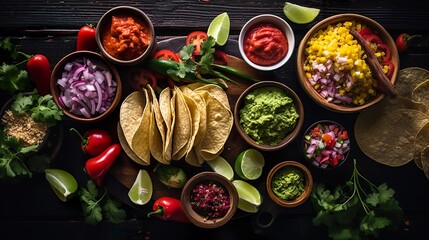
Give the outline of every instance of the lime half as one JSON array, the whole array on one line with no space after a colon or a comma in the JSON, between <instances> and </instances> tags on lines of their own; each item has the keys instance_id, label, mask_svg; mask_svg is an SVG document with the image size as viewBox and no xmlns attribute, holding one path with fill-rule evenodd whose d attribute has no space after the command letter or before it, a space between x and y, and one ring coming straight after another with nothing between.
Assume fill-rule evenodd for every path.
<instances>
[{"instance_id":1,"label":"lime half","mask_svg":"<svg viewBox=\"0 0 429 240\"><path fill-rule=\"evenodd\" d=\"M283 11L286 17L291 21L298 24L304 24L312 22L318 15L320 11L320 9L307 7L287 2L286 1L284 6Z\"/></svg>"},{"instance_id":2,"label":"lime half","mask_svg":"<svg viewBox=\"0 0 429 240\"><path fill-rule=\"evenodd\" d=\"M229 15L225 12L224 12L215 17L210 24L207 31L208 36L212 36L215 40L217 45L222 46L227 42L229 36L230 28L230 20Z\"/></svg>"},{"instance_id":3,"label":"lime half","mask_svg":"<svg viewBox=\"0 0 429 240\"><path fill-rule=\"evenodd\" d=\"M233 180L235 181L231 181L236 188L239 196L238 208L246 212L254 213L258 211L259 207L262 203L262 197L260 193L257 188L250 184L242 180Z\"/></svg>"},{"instance_id":4,"label":"lime half","mask_svg":"<svg viewBox=\"0 0 429 240\"><path fill-rule=\"evenodd\" d=\"M143 205L150 201L153 192L153 188L151 179L147 171L143 169L140 169L134 182L128 193L130 200L134 203L139 205Z\"/></svg>"},{"instance_id":5,"label":"lime half","mask_svg":"<svg viewBox=\"0 0 429 240\"><path fill-rule=\"evenodd\" d=\"M65 202L75 195L76 191L78 188L78 184L75 178L68 172L64 170L60 169L45 169L45 176L50 185L54 192L59 198L61 201Z\"/></svg>"},{"instance_id":6,"label":"lime half","mask_svg":"<svg viewBox=\"0 0 429 240\"><path fill-rule=\"evenodd\" d=\"M218 173L231 181L234 177L234 172L232 167L227 160L220 156L219 156L214 159L209 161L207 161L207 163L211 168L214 172Z\"/></svg>"},{"instance_id":7,"label":"lime half","mask_svg":"<svg viewBox=\"0 0 429 240\"><path fill-rule=\"evenodd\" d=\"M262 171L265 164L265 161L263 155L258 150L254 149L249 149L242 151L237 157L234 166L234 168L236 172L239 177L245 180L253 180L257 179L262 175Z\"/></svg>"}]
</instances>

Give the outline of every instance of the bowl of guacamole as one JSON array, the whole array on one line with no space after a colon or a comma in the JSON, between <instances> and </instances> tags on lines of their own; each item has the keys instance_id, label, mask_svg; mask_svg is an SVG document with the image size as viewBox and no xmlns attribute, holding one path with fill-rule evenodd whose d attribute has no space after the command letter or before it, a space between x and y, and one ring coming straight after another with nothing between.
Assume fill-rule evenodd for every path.
<instances>
[{"instance_id":1,"label":"bowl of guacamole","mask_svg":"<svg viewBox=\"0 0 429 240\"><path fill-rule=\"evenodd\" d=\"M267 177L266 183L266 187L269 197L277 204L283 207L295 207L304 203L309 197L311 193L313 185L313 180L310 171L301 163L294 161L283 161L274 166L270 171Z\"/></svg>"},{"instance_id":2,"label":"bowl of guacamole","mask_svg":"<svg viewBox=\"0 0 429 240\"><path fill-rule=\"evenodd\" d=\"M235 125L239 133L246 142L257 149L265 151L272 151L277 150L286 146L296 138L302 128L304 116L304 111L302 103L300 99L294 91L283 83L272 81L266 81L253 84L241 94L236 103L234 110L234 117Z\"/></svg>"}]
</instances>

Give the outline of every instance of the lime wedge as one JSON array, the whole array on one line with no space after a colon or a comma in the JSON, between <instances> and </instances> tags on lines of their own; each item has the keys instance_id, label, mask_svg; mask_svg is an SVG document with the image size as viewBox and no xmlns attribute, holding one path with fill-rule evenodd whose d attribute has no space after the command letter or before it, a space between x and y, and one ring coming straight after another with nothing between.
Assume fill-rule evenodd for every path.
<instances>
[{"instance_id":1,"label":"lime wedge","mask_svg":"<svg viewBox=\"0 0 429 240\"><path fill-rule=\"evenodd\" d=\"M217 45L222 46L227 42L229 36L230 28L230 20L229 15L225 12L224 12L215 17L210 24L207 32L208 36L212 36L215 40Z\"/></svg>"},{"instance_id":2,"label":"lime wedge","mask_svg":"<svg viewBox=\"0 0 429 240\"><path fill-rule=\"evenodd\" d=\"M150 201L150 200L152 196L153 188L151 179L147 171L143 169L140 169L136 178L133 184L128 193L130 200L134 203L139 205L143 205Z\"/></svg>"},{"instance_id":3,"label":"lime wedge","mask_svg":"<svg viewBox=\"0 0 429 240\"><path fill-rule=\"evenodd\" d=\"M206 161L207 163L211 168L214 172L218 173L231 181L233 180L234 176L234 172L232 167L227 160L220 156L219 156L214 159L209 161Z\"/></svg>"},{"instance_id":4,"label":"lime wedge","mask_svg":"<svg viewBox=\"0 0 429 240\"><path fill-rule=\"evenodd\" d=\"M258 211L259 207L262 203L262 197L260 193L257 188L250 184L242 180L233 180L232 182L235 187L236 187L239 197L238 208L246 212L254 213Z\"/></svg>"},{"instance_id":5,"label":"lime wedge","mask_svg":"<svg viewBox=\"0 0 429 240\"><path fill-rule=\"evenodd\" d=\"M61 201L65 202L67 201L74 196L78 188L78 184L75 178L68 172L64 170L60 169L45 169L45 176L50 185L54 192L59 198Z\"/></svg>"},{"instance_id":6,"label":"lime wedge","mask_svg":"<svg viewBox=\"0 0 429 240\"><path fill-rule=\"evenodd\" d=\"M265 164L265 161L263 155L258 150L254 149L248 149L246 150L241 152L237 157L234 166L234 168L236 172L239 177L245 180L253 180L257 179L262 175L262 171Z\"/></svg>"},{"instance_id":7,"label":"lime wedge","mask_svg":"<svg viewBox=\"0 0 429 240\"><path fill-rule=\"evenodd\" d=\"M320 11L320 9L307 7L287 2L286 1L284 6L283 11L286 17L293 22L299 24L304 24L312 22L318 15Z\"/></svg>"}]
</instances>

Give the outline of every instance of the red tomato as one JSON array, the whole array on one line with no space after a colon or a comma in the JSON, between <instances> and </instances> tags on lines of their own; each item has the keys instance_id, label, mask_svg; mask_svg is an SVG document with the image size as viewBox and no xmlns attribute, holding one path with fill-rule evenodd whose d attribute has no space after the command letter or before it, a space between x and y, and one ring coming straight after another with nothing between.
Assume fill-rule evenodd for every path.
<instances>
[{"instance_id":1,"label":"red tomato","mask_svg":"<svg viewBox=\"0 0 429 240\"><path fill-rule=\"evenodd\" d=\"M178 62L179 60L179 59L176 53L175 53L171 50L167 49L163 49L156 52L153 58L155 59L170 60Z\"/></svg>"},{"instance_id":2,"label":"red tomato","mask_svg":"<svg viewBox=\"0 0 429 240\"><path fill-rule=\"evenodd\" d=\"M384 61L383 62L382 60L381 65L385 66L383 65L388 65L389 69L387 73L386 74L386 75L390 80L392 76L395 69L395 65L391 62L393 61L387 60Z\"/></svg>"},{"instance_id":3,"label":"red tomato","mask_svg":"<svg viewBox=\"0 0 429 240\"><path fill-rule=\"evenodd\" d=\"M78 33L77 40L77 49L78 51L82 50L95 51L97 50L96 35L96 30L91 26L86 25L86 26L81 27Z\"/></svg>"},{"instance_id":4,"label":"red tomato","mask_svg":"<svg viewBox=\"0 0 429 240\"><path fill-rule=\"evenodd\" d=\"M410 38L410 35L406 33L401 33L403 34L398 35L395 42L398 50L399 52L403 52L407 50L408 48L407 40Z\"/></svg>"},{"instance_id":5,"label":"red tomato","mask_svg":"<svg viewBox=\"0 0 429 240\"><path fill-rule=\"evenodd\" d=\"M155 90L157 86L157 79L153 73L146 69L142 68L137 70L137 72L133 72L130 78L130 84L134 89L139 91L143 88L148 84L150 84L153 90Z\"/></svg>"},{"instance_id":6,"label":"red tomato","mask_svg":"<svg viewBox=\"0 0 429 240\"><path fill-rule=\"evenodd\" d=\"M358 33L365 39L367 35L374 35L374 34L371 29L367 28L362 28Z\"/></svg>"},{"instance_id":7,"label":"red tomato","mask_svg":"<svg viewBox=\"0 0 429 240\"><path fill-rule=\"evenodd\" d=\"M221 50L216 49L214 53L213 54L214 59L214 63L221 65L225 65L227 64L227 60L228 58L225 52Z\"/></svg>"},{"instance_id":8,"label":"red tomato","mask_svg":"<svg viewBox=\"0 0 429 240\"><path fill-rule=\"evenodd\" d=\"M31 78L34 82L38 91L39 95L43 96L50 93L50 77L51 73L49 60L43 55L41 54L36 54L30 58L26 65L27 67L28 72Z\"/></svg>"},{"instance_id":9,"label":"red tomato","mask_svg":"<svg viewBox=\"0 0 429 240\"><path fill-rule=\"evenodd\" d=\"M186 45L193 44L195 47L195 49L193 53L195 55L200 55L201 48L202 42L206 40L208 37L207 33L200 31L193 31L195 32L191 32L187 37L186 41Z\"/></svg>"},{"instance_id":10,"label":"red tomato","mask_svg":"<svg viewBox=\"0 0 429 240\"><path fill-rule=\"evenodd\" d=\"M367 36L363 38L369 43L371 43L382 44L383 42L381 38L375 34L371 34L373 35L365 35Z\"/></svg>"},{"instance_id":11,"label":"red tomato","mask_svg":"<svg viewBox=\"0 0 429 240\"><path fill-rule=\"evenodd\" d=\"M383 43L377 45L377 49L383 51L385 54L383 58L382 57L383 61L386 60L391 60L392 54L391 56L391 51L387 45Z\"/></svg>"}]
</instances>

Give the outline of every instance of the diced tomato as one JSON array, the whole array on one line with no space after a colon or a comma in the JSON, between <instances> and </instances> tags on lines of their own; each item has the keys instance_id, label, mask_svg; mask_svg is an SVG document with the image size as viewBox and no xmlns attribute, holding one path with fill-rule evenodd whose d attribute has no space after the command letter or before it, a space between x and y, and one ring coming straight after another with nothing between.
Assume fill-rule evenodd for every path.
<instances>
[{"instance_id":1,"label":"diced tomato","mask_svg":"<svg viewBox=\"0 0 429 240\"><path fill-rule=\"evenodd\" d=\"M175 53L171 50L167 49L164 49L160 50L155 53L153 58L155 59L170 60L178 62L179 60L176 53Z\"/></svg>"},{"instance_id":2,"label":"diced tomato","mask_svg":"<svg viewBox=\"0 0 429 240\"><path fill-rule=\"evenodd\" d=\"M187 37L186 41L186 45L193 44L195 47L195 49L193 53L195 55L200 55L201 53L201 48L202 44L206 39L207 41L208 36L206 32L198 31L193 31L195 32L191 32Z\"/></svg>"},{"instance_id":3,"label":"diced tomato","mask_svg":"<svg viewBox=\"0 0 429 240\"><path fill-rule=\"evenodd\" d=\"M312 132L311 135L313 137L317 137L318 136L320 132L320 128L319 127L315 127Z\"/></svg>"},{"instance_id":4,"label":"diced tomato","mask_svg":"<svg viewBox=\"0 0 429 240\"><path fill-rule=\"evenodd\" d=\"M341 140L342 139L343 140L348 139L348 132L346 131L342 131L341 135L339 136Z\"/></svg>"},{"instance_id":5,"label":"diced tomato","mask_svg":"<svg viewBox=\"0 0 429 240\"><path fill-rule=\"evenodd\" d=\"M331 135L326 133L325 132L322 136L323 141L326 142L331 141L333 139Z\"/></svg>"}]
</instances>

